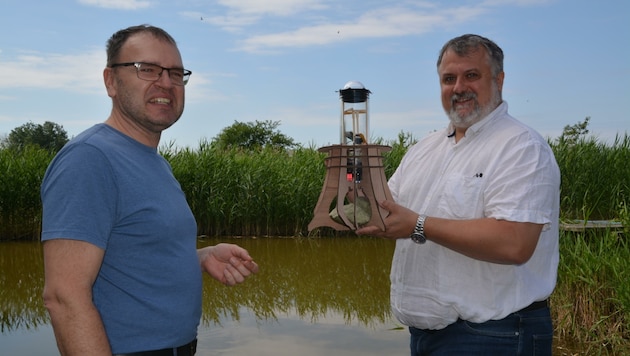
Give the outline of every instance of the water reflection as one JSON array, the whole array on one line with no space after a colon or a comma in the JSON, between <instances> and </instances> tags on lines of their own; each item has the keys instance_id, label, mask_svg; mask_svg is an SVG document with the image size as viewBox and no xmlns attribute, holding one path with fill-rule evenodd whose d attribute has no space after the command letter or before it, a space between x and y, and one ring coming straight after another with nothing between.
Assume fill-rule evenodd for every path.
<instances>
[{"instance_id":1,"label":"water reflection","mask_svg":"<svg viewBox=\"0 0 630 356\"><path fill-rule=\"evenodd\" d=\"M324 238L318 239L264 238L257 239L246 238L242 239L199 239L199 247L222 242L235 243L247 248L262 268L260 273L243 284L235 287L226 287L206 276L204 282L203 314L199 331L199 355L225 355L246 354L269 355L312 355L403 354L407 352L408 333L390 319L388 274L394 246L393 242L379 239L361 238ZM21 350L14 354L45 355L57 355L47 314L41 302L43 283L43 267L41 243L0 243L0 343L4 349ZM37 351L26 351L24 339L31 337L34 345L45 342Z\"/></svg>"},{"instance_id":2,"label":"water reflection","mask_svg":"<svg viewBox=\"0 0 630 356\"><path fill-rule=\"evenodd\" d=\"M23 329L29 330L48 323L47 313L41 301L43 282L43 263L41 246L39 243L27 242L20 243L16 242L2 242L0 246L0 329L2 333L9 331Z\"/></svg>"},{"instance_id":3,"label":"water reflection","mask_svg":"<svg viewBox=\"0 0 630 356\"><path fill-rule=\"evenodd\" d=\"M244 306L254 313L258 320L276 319L279 314L297 314L300 318L315 322L328 313L342 314L346 322L357 320L366 327L389 319L389 281L388 276L394 243L379 239L361 238L287 239L257 239L229 240L248 249L261 267L260 273L254 278L235 288L226 288L206 276L207 280L204 284L204 314L202 323L219 323L222 317L228 315L237 321L239 317L238 308ZM217 239L199 243L202 245L218 243Z\"/></svg>"}]
</instances>

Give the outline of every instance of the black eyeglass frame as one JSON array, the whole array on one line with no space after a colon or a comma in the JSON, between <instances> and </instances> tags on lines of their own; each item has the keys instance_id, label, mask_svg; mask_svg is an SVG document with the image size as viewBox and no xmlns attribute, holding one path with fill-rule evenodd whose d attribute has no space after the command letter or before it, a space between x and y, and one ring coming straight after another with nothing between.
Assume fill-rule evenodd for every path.
<instances>
[{"instance_id":1,"label":"black eyeglass frame","mask_svg":"<svg viewBox=\"0 0 630 356\"><path fill-rule=\"evenodd\" d=\"M188 82L192 73L192 71L182 68L167 68L153 63L139 62L125 62L123 63L116 63L109 66L111 68L133 66L136 68L136 73L138 78L143 80L150 81L158 81L164 70L168 72L169 76L175 85L185 86ZM151 79L142 78L140 74L140 69L142 65L146 65L156 67L161 69L157 73L157 78ZM171 70L183 70L182 83L180 84L173 80L171 76Z\"/></svg>"}]
</instances>

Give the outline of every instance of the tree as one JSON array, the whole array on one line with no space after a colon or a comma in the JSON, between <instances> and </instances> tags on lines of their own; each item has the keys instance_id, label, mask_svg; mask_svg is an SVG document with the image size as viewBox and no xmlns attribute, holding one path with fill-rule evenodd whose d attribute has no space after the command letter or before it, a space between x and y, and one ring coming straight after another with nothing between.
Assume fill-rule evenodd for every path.
<instances>
[{"instance_id":1,"label":"tree","mask_svg":"<svg viewBox=\"0 0 630 356\"><path fill-rule=\"evenodd\" d=\"M0 150L7 148L8 142L8 135L6 134L0 134Z\"/></svg>"},{"instance_id":2,"label":"tree","mask_svg":"<svg viewBox=\"0 0 630 356\"><path fill-rule=\"evenodd\" d=\"M588 126L591 117L586 117L583 121L573 125L567 125L564 127L562 135L558 139L559 142L564 142L571 145L575 144L580 138L585 136L589 133Z\"/></svg>"},{"instance_id":3,"label":"tree","mask_svg":"<svg viewBox=\"0 0 630 356\"><path fill-rule=\"evenodd\" d=\"M12 149L21 150L30 145L35 145L47 150L54 152L59 151L68 141L67 133L61 125L47 121L43 124L36 124L29 122L16 128L10 132L3 145L4 147Z\"/></svg>"},{"instance_id":4,"label":"tree","mask_svg":"<svg viewBox=\"0 0 630 356\"><path fill-rule=\"evenodd\" d=\"M286 149L298 146L293 139L283 134L277 129L281 122L268 120L263 122L257 121L245 123L235 121L232 125L225 128L212 140L212 144L219 149L242 148L248 150L255 150L269 147Z\"/></svg>"}]
</instances>

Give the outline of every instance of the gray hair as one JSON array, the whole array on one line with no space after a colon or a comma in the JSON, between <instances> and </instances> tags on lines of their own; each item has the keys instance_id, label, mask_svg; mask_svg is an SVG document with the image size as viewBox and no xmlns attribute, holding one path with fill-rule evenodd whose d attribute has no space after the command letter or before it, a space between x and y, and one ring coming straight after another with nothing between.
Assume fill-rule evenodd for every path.
<instances>
[{"instance_id":1,"label":"gray hair","mask_svg":"<svg viewBox=\"0 0 630 356\"><path fill-rule=\"evenodd\" d=\"M458 56L465 56L476 51L481 47L485 49L489 56L489 63L491 67L492 74L495 78L499 73L503 72L503 65L504 55L502 49L495 43L489 39L475 34L466 34L452 39L443 46L440 52L437 62L437 66L440 66L444 54L448 49L453 50Z\"/></svg>"}]
</instances>

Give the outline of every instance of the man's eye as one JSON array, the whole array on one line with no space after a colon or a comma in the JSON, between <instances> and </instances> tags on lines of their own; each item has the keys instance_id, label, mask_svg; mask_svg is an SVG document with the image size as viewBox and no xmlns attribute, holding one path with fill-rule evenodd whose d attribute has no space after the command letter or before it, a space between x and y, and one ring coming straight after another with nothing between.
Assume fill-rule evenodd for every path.
<instances>
[{"instance_id":1,"label":"man's eye","mask_svg":"<svg viewBox=\"0 0 630 356\"><path fill-rule=\"evenodd\" d=\"M184 75L183 71L177 70L172 70L170 71L171 76L178 78L183 78L184 76Z\"/></svg>"},{"instance_id":2,"label":"man's eye","mask_svg":"<svg viewBox=\"0 0 630 356\"><path fill-rule=\"evenodd\" d=\"M158 71L156 67L152 66L142 65L140 68L141 71L147 73L153 73L157 71Z\"/></svg>"},{"instance_id":3,"label":"man's eye","mask_svg":"<svg viewBox=\"0 0 630 356\"><path fill-rule=\"evenodd\" d=\"M443 78L443 82L447 84L453 83L455 81L455 77L451 76L448 76Z\"/></svg>"},{"instance_id":4,"label":"man's eye","mask_svg":"<svg viewBox=\"0 0 630 356\"><path fill-rule=\"evenodd\" d=\"M478 74L476 73L469 73L465 76L469 79L474 79L478 77Z\"/></svg>"}]
</instances>

